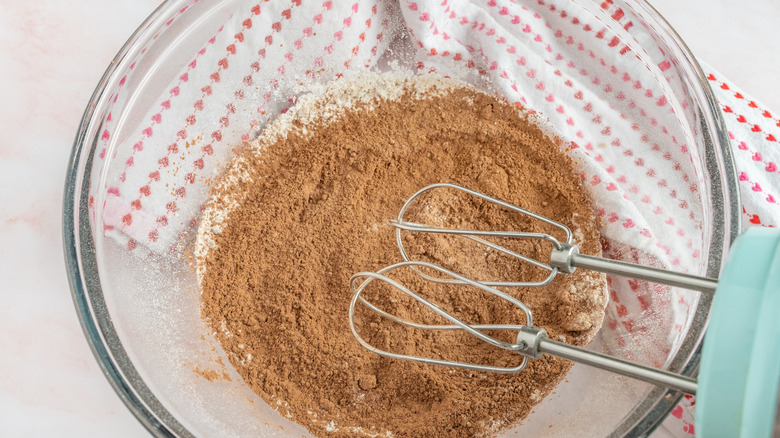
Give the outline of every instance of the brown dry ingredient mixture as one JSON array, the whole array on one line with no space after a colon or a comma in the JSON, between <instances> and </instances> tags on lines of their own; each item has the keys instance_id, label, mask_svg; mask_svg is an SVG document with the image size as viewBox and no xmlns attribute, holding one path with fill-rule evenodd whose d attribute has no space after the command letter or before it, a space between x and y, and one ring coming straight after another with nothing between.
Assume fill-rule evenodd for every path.
<instances>
[{"instance_id":1,"label":"brown dry ingredient mixture","mask_svg":"<svg viewBox=\"0 0 780 438\"><path fill-rule=\"evenodd\" d=\"M220 227L214 229L212 249L200 264L203 312L244 381L267 402L318 436L470 437L492 435L524 418L564 377L571 363L544 355L519 374L479 373L381 358L360 346L349 330L347 313L351 294L348 283L354 272L380 269L401 260L388 219L395 218L404 200L424 185L453 181L571 225L582 253L600 254L599 234L592 209L570 159L551 138L511 106L467 87L438 96L405 93L400 99L350 107L335 119L292 129L285 139L264 147L261 154L244 152L243 179L218 187L214 199L243 199ZM606 299L603 276L577 272L542 288L504 289L530 306L536 324L546 328L551 337L579 345L587 344L603 322ZM360 308L356 319L362 335L375 346L396 352L506 366L516 365L521 359L461 334L430 334L394 325ZM539 271L466 243L420 235L404 235L411 253L480 278L537 279ZM409 219L452 225L550 232L548 227L442 190L411 211ZM410 275L400 274L406 283L472 323L524 323L524 318L496 299L460 288L433 286ZM403 297L378 287L365 295L385 310L420 322L443 323ZM545 259L545 245L521 244L517 247Z\"/></svg>"}]
</instances>

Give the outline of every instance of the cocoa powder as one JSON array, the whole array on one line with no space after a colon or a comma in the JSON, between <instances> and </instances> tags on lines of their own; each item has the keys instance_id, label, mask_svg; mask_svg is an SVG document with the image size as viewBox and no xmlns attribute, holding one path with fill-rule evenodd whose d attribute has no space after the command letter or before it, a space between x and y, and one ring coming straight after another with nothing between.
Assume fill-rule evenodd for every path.
<instances>
[{"instance_id":1,"label":"cocoa powder","mask_svg":"<svg viewBox=\"0 0 780 438\"><path fill-rule=\"evenodd\" d=\"M351 293L348 280L355 272L378 269L401 260L389 220L395 218L404 200L424 185L451 181L508 201L572 226L582 253L600 255L599 234L590 203L561 141L546 134L533 120L513 106L470 88L464 87L422 94L409 88L393 98L352 105L331 116L305 124L295 121L283 137L247 148L233 166L240 177L215 187L211 217L228 209L223 222L200 224L209 237L208 251L198 261L203 313L244 382L268 403L318 436L470 437L492 435L524 418L565 376L571 363L545 355L518 374L479 373L383 358L362 348L350 333L347 314ZM551 337L577 345L587 345L602 323L606 301L604 276L580 272L556 279L547 287L503 289L531 307L535 324L546 329ZM517 365L521 358L459 333L429 333L393 324L360 307L355 320L363 337L379 348L416 355L504 366ZM540 279L544 272L459 239L409 234L403 236L413 257L433 261L475 278ZM547 232L564 237L548 226L492 207L480 201L441 190L409 211L410 219L451 226ZM399 273L401 280L469 322L523 324L522 314L484 294L432 284L410 273ZM420 322L439 323L443 321L398 294L376 286L365 296L387 311ZM515 242L513 248L543 259L549 248L539 243Z\"/></svg>"}]
</instances>

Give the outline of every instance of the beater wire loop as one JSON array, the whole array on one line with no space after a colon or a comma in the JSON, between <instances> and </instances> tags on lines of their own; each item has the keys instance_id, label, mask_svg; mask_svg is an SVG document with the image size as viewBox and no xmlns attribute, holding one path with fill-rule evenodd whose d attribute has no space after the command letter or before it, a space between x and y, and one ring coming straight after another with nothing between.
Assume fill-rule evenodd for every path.
<instances>
[{"instance_id":1,"label":"beater wire loop","mask_svg":"<svg viewBox=\"0 0 780 438\"><path fill-rule=\"evenodd\" d=\"M447 183L436 183L423 188L411 196L403 205L396 220L389 221L396 229L396 240L400 253L405 261L412 261L403 244L402 231L437 234L456 235L469 239L501 253L518 259L548 272L547 276L539 281L498 281L476 280L482 284L488 286L521 287L539 287L549 284L559 272L559 268L550 265L549 260L541 261L487 240L482 237L535 240L550 243L555 250L561 250L564 245L557 239L549 234L532 232L479 230L451 228L422 224L405 220L404 216L409 208L422 194L438 189L447 189L459 191L494 204L504 209L527 216L562 230L566 236L565 245L571 244L572 236L571 230L562 224L512 204L455 184ZM464 284L462 280L437 278L426 274L417 270L419 275L429 281L450 284Z\"/></svg>"},{"instance_id":2,"label":"beater wire loop","mask_svg":"<svg viewBox=\"0 0 780 438\"><path fill-rule=\"evenodd\" d=\"M414 261L394 264L375 272L361 272L354 275L349 282L353 295L349 309L349 319L351 332L363 347L379 355L390 358L410 360L424 363L449 366L477 371L512 373L521 371L527 366L528 358L524 356L520 365L513 367L504 367L445 360L395 353L376 348L361 337L355 323L355 310L358 303L386 319L412 328L426 330L462 330L479 339L501 349L518 352L528 348L525 343L507 343L487 334L484 331L509 331L518 332L525 326L533 326L532 312L524 303L501 291L483 284L431 263ZM404 267L412 268L419 274L419 268L430 269L458 281L462 284L475 287L507 302L522 311L525 317L525 324L485 324L473 325L467 323L414 292L404 285L386 274ZM362 296L365 290L374 281L382 282L403 293L450 322L450 325L439 325L423 324L400 318L381 309Z\"/></svg>"}]
</instances>

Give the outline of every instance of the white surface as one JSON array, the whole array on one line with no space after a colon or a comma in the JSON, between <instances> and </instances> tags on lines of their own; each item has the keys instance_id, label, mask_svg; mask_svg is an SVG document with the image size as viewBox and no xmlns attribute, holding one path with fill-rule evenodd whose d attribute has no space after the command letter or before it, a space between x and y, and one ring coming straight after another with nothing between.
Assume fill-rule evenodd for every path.
<instances>
[{"instance_id":1,"label":"white surface","mask_svg":"<svg viewBox=\"0 0 780 438\"><path fill-rule=\"evenodd\" d=\"M780 27L780 2L773 0L753 0L749 1L729 0L648 0L677 31L695 56L718 71L771 110L780 111Z\"/></svg>"},{"instance_id":2,"label":"white surface","mask_svg":"<svg viewBox=\"0 0 780 438\"><path fill-rule=\"evenodd\" d=\"M65 272L61 236L63 187L67 162L78 124L91 93L110 61L130 34L156 6L156 0L63 2L56 0L28 2L0 0L0 188L0 301L0 437L85 436L142 437L146 432L124 406L104 378L83 336L72 302Z\"/></svg>"},{"instance_id":3,"label":"white surface","mask_svg":"<svg viewBox=\"0 0 780 438\"><path fill-rule=\"evenodd\" d=\"M9 437L36 436L90 436L141 437L146 435L109 386L86 344L71 300L65 272L61 240L61 207L66 165L78 122L92 90L108 63L133 30L156 7L156 0L117 0L110 2L75 0L65 3L52 0L22 3L11 0L0 0L0 187L0 275L2 279L0 315L0 435ZM780 87L776 86L780 67L780 30L777 26L780 4L771 0L737 1L693 1L655 0L655 4L688 43L694 53L770 108L780 112Z\"/></svg>"}]
</instances>

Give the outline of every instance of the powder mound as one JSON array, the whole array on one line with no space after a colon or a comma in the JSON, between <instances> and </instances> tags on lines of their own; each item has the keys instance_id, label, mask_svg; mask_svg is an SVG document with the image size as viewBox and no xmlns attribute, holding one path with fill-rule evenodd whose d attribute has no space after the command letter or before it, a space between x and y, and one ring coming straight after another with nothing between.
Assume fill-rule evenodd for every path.
<instances>
[{"instance_id":1,"label":"powder mound","mask_svg":"<svg viewBox=\"0 0 780 438\"><path fill-rule=\"evenodd\" d=\"M275 119L252 144L244 156L238 156L231 164L213 191L213 195L199 222L195 254L198 283L201 283L206 264L200 262L207 259L208 252L216 246L215 236L221 233L222 227L232 211L240 205L247 193L242 187L252 183L247 156L263 161L263 151L269 146L286 139L288 135L304 138L311 137L315 133L308 130L310 125L324 126L338 120L344 108L353 108L358 105L366 111L383 101L397 101L403 94L411 94L414 98L437 96L466 85L460 81L431 74L417 75L400 70L382 74L362 71L345 80L332 81L326 85L316 84L303 85L295 106Z\"/></svg>"},{"instance_id":2,"label":"powder mound","mask_svg":"<svg viewBox=\"0 0 780 438\"><path fill-rule=\"evenodd\" d=\"M295 106L268 126L258 139L245 147L219 182L201 219L195 253L204 319L211 325L235 369L260 397L317 436L473 437L495 435L521 420L565 377L571 363L544 355L518 374L479 373L382 358L361 347L350 332L347 314L351 297L348 280L355 272L378 269L401 260L389 220L395 218L403 202L421 187L441 181L464 185L569 225L582 253L600 255L599 232L592 208L562 141L551 136L517 108L458 81L431 75L415 76L405 73L376 74L368 72L333 82L317 92L301 96ZM548 287L503 289L532 309L534 324L545 328L552 338L582 346L590 342L603 321L607 299L604 275L580 271L556 278ZM362 337L378 348L408 354L503 366L517 365L520 358L459 333L435 334L395 325L361 308L355 316ZM406 233L404 243L412 257L432 261L472 277L537 280L544 272L463 239ZM557 233L546 225L446 191L436 192L408 212L410 219L451 226ZM412 273L399 273L400 280L471 323L524 324L522 313L482 294L425 282ZM379 288L365 295L384 310L415 321L434 323L442 322L399 295ZM549 248L537 242L500 242L516 250L543 260Z\"/></svg>"}]
</instances>

